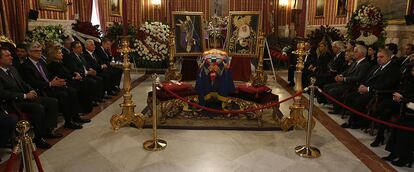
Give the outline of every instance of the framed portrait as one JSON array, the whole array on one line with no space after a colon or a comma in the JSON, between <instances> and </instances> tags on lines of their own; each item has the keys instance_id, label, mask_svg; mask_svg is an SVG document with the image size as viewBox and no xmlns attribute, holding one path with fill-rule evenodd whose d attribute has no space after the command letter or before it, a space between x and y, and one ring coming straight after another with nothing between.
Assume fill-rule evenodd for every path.
<instances>
[{"instance_id":1,"label":"framed portrait","mask_svg":"<svg viewBox=\"0 0 414 172\"><path fill-rule=\"evenodd\" d=\"M64 0L38 0L38 6L40 10L46 10L61 11L65 11L66 9L66 1Z\"/></svg>"},{"instance_id":2,"label":"framed portrait","mask_svg":"<svg viewBox=\"0 0 414 172\"><path fill-rule=\"evenodd\" d=\"M261 15L260 11L229 11L229 20L227 28L227 34L226 38L227 40L226 49L229 55L244 56L256 56L258 53L258 49L257 51L258 44L257 40L261 29Z\"/></svg>"},{"instance_id":3,"label":"framed portrait","mask_svg":"<svg viewBox=\"0 0 414 172\"><path fill-rule=\"evenodd\" d=\"M315 17L324 17L325 7L325 0L316 0L316 8Z\"/></svg>"},{"instance_id":4,"label":"framed portrait","mask_svg":"<svg viewBox=\"0 0 414 172\"><path fill-rule=\"evenodd\" d=\"M336 0L336 16L339 17L346 17L347 13L347 0Z\"/></svg>"},{"instance_id":5,"label":"framed portrait","mask_svg":"<svg viewBox=\"0 0 414 172\"><path fill-rule=\"evenodd\" d=\"M413 10L412 8L413 0L391 0L383 1L363 0L356 0L357 2L355 3L354 10L355 11L360 5L369 3L379 8L381 11L383 15L385 20L390 24L405 24L405 15L407 15L412 14Z\"/></svg>"},{"instance_id":6,"label":"framed portrait","mask_svg":"<svg viewBox=\"0 0 414 172\"><path fill-rule=\"evenodd\" d=\"M204 51L205 47L203 36L203 12L192 12L176 11L172 11L172 23L174 31L175 37L175 56L197 56L201 55Z\"/></svg>"},{"instance_id":7,"label":"framed portrait","mask_svg":"<svg viewBox=\"0 0 414 172\"><path fill-rule=\"evenodd\" d=\"M122 0L110 0L110 9L111 13L109 13L113 16L121 16L122 14Z\"/></svg>"}]
</instances>

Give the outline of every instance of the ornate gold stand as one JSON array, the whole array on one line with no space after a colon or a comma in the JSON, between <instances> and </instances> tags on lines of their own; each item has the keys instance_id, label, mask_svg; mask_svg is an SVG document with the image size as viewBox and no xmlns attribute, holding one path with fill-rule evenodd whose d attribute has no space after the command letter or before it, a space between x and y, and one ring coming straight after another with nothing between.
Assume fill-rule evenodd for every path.
<instances>
[{"instance_id":1,"label":"ornate gold stand","mask_svg":"<svg viewBox=\"0 0 414 172\"><path fill-rule=\"evenodd\" d=\"M28 121L24 120L17 122L16 129L20 134L18 137L18 145L15 146L13 150L14 153L17 154L21 151L22 151L22 155L24 167L26 172L30 172L35 171L34 168L33 161L32 163L33 157L32 152L36 150L35 146L32 142L32 138L26 132L30 129L30 125Z\"/></svg>"},{"instance_id":2,"label":"ornate gold stand","mask_svg":"<svg viewBox=\"0 0 414 172\"><path fill-rule=\"evenodd\" d=\"M155 74L153 74L152 79L153 79L152 88L153 89L152 94L152 114L153 120L152 118L153 128L153 139L145 141L143 144L144 149L150 151L157 151L166 149L167 143L165 140L159 139L157 137L157 111L156 91L156 87L158 84L156 81L158 76Z\"/></svg>"},{"instance_id":3,"label":"ornate gold stand","mask_svg":"<svg viewBox=\"0 0 414 172\"><path fill-rule=\"evenodd\" d=\"M293 127L296 128L304 129L307 125L306 119L304 118L303 113L304 106L302 104L302 100L301 96L298 96L294 98L294 103L289 107L290 111L291 109L289 117L284 117L281 122L281 128L285 131L286 131ZM299 42L297 46L297 51L293 52L298 55L298 61L296 66L295 79L295 91L298 92L302 91L302 71L304 67L303 56L307 54L304 50L305 43L303 42ZM316 121L312 120L312 124Z\"/></svg>"},{"instance_id":4,"label":"ornate gold stand","mask_svg":"<svg viewBox=\"0 0 414 172\"><path fill-rule=\"evenodd\" d=\"M259 48L258 46L259 52L259 59L258 66L256 69L255 73L251 75L250 80L251 84L255 86L261 86L266 85L267 79L267 75L264 73L263 68L263 60L265 43L264 40L264 33L262 32L260 32L260 34L258 38Z\"/></svg>"},{"instance_id":5,"label":"ornate gold stand","mask_svg":"<svg viewBox=\"0 0 414 172\"><path fill-rule=\"evenodd\" d=\"M175 64L174 56L175 52L175 37L173 33L170 33L169 40L169 67L166 72L165 75L165 80L169 81L170 80L177 80L177 81L181 80L182 76L180 72L178 72L176 67Z\"/></svg>"},{"instance_id":6,"label":"ornate gold stand","mask_svg":"<svg viewBox=\"0 0 414 172\"><path fill-rule=\"evenodd\" d=\"M113 129L116 130L120 129L120 127L133 123L137 128L142 128L144 124L144 116L140 113L135 113L134 111L135 105L132 100L131 89L131 79L130 75L131 65L128 55L131 51L129 47L129 38L127 37L123 37L122 43L122 47L119 51L122 53L123 57L123 61L124 79L123 88L125 92L123 96L124 100L122 104L119 105L122 107L122 113L120 114L116 114L112 116L110 122L112 126Z\"/></svg>"}]
</instances>

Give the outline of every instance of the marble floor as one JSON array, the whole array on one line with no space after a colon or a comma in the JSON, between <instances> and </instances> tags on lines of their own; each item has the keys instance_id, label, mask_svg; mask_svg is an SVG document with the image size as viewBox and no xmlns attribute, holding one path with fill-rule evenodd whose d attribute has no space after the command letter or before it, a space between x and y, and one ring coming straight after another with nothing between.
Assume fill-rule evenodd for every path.
<instances>
[{"instance_id":1,"label":"marble floor","mask_svg":"<svg viewBox=\"0 0 414 172\"><path fill-rule=\"evenodd\" d=\"M112 130L109 121L112 115L121 112L120 104L123 99L119 99L93 118L91 123L84 125L84 129L72 132L63 139L58 142L50 149L41 154L41 161L46 172L89 172L93 171L106 172L127 172L131 171L144 172L222 172L238 171L242 172L305 171L313 172L332 171L371 171L364 162L347 148L334 134L317 121L312 137L312 144L320 149L322 156L315 159L301 158L295 154L294 148L305 143L305 132L301 130L295 130L287 132L277 131L228 131L206 130L159 130L159 137L167 141L168 145L164 151L156 152L150 152L143 149L142 145L144 141L152 138L152 129L138 129L125 127L116 132ZM151 82L149 78L132 90L134 102L137 106L135 111L139 113L146 105L146 97L151 88ZM278 84L275 80L269 79L269 84L274 94L278 94L281 99L291 97L289 93ZM353 136L361 140L365 146L371 142L373 138L361 132L350 131ZM280 109L285 115L289 115L289 105L293 102L282 103ZM408 168L390 169L389 171L414 171ZM381 156L387 154L378 148L372 150ZM339 123L343 120L334 116L333 119Z\"/></svg>"}]
</instances>

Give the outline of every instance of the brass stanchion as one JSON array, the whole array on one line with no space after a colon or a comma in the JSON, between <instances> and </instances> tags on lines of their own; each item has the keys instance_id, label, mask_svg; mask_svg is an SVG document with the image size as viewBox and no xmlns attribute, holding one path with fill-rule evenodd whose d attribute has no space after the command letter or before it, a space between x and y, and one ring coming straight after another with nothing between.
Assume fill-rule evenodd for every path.
<instances>
[{"instance_id":1,"label":"brass stanchion","mask_svg":"<svg viewBox=\"0 0 414 172\"><path fill-rule=\"evenodd\" d=\"M295 149L296 154L297 154L302 157L311 158L316 158L320 156L321 155L319 150L315 147L310 146L311 135L312 127L313 112L314 100L314 94L316 86L314 85L316 81L316 79L312 77L311 80L311 86L307 87L310 88L310 102L308 114L307 130L306 137L306 144L301 146L297 146Z\"/></svg>"},{"instance_id":2,"label":"brass stanchion","mask_svg":"<svg viewBox=\"0 0 414 172\"><path fill-rule=\"evenodd\" d=\"M303 111L304 107L301 102L302 100L301 96L298 96L294 98L294 103L289 107L290 111L291 109L289 117L284 117L282 120L281 124L281 128L285 131L286 131L293 127L303 129L307 126L307 124L306 120L303 115ZM303 57L307 54L304 50L305 43L301 41L297 45L297 50L293 53L298 55L298 57L295 74L295 89L296 93L301 92L303 88L302 87L302 71L304 67ZM314 126L314 119L312 122L312 126Z\"/></svg>"},{"instance_id":3,"label":"brass stanchion","mask_svg":"<svg viewBox=\"0 0 414 172\"><path fill-rule=\"evenodd\" d=\"M135 113L133 109L137 106L133 103L132 99L131 90L131 76L130 78L131 65L128 55L131 51L130 47L129 46L129 39L127 36L123 37L121 45L122 45L121 49L119 51L122 53L123 57L124 83L123 81L124 92L125 91L123 96L124 100L122 104L119 105L122 107L122 113L120 114L116 114L112 116L110 122L114 130L118 130L121 127L126 125L132 123L138 128L142 128L144 124L144 116L140 113Z\"/></svg>"},{"instance_id":4,"label":"brass stanchion","mask_svg":"<svg viewBox=\"0 0 414 172\"><path fill-rule=\"evenodd\" d=\"M250 78L250 82L255 86L261 86L266 85L267 79L267 75L264 73L263 68L263 60L265 44L265 40L264 33L262 32L260 32L260 34L258 38L258 42L259 48L258 46L259 54L259 58L258 65L254 74L252 74Z\"/></svg>"},{"instance_id":5,"label":"brass stanchion","mask_svg":"<svg viewBox=\"0 0 414 172\"><path fill-rule=\"evenodd\" d=\"M181 80L182 76L181 74L177 69L175 65L174 55L175 53L175 37L173 33L171 31L169 38L169 67L167 70L165 74L165 80L169 81L170 80L177 80L177 81Z\"/></svg>"},{"instance_id":6,"label":"brass stanchion","mask_svg":"<svg viewBox=\"0 0 414 172\"><path fill-rule=\"evenodd\" d=\"M157 151L166 149L167 143L165 140L159 139L157 137L157 119L156 94L156 88L159 83L157 83L157 78L158 78L157 74L153 74L152 77L153 81L152 86L153 91L152 92L152 118L153 128L153 139L145 141L143 144L144 149L150 151Z\"/></svg>"}]
</instances>

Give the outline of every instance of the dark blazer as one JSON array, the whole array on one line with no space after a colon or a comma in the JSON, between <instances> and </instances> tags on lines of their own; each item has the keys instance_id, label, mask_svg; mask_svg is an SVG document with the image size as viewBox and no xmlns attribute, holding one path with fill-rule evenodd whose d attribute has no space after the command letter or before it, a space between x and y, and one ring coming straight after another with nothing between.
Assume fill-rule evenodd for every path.
<instances>
[{"instance_id":1,"label":"dark blazer","mask_svg":"<svg viewBox=\"0 0 414 172\"><path fill-rule=\"evenodd\" d=\"M336 73L341 73L345 71L346 67L345 56L345 52L340 52L338 56L334 55L331 60L329 64L329 66L330 70L335 72Z\"/></svg>"},{"instance_id":2,"label":"dark blazer","mask_svg":"<svg viewBox=\"0 0 414 172\"><path fill-rule=\"evenodd\" d=\"M316 61L317 55L315 50L313 49L312 48L309 52L307 59L305 55L305 58L303 59L304 61L304 69L307 70L310 65L314 65L314 66L316 65Z\"/></svg>"},{"instance_id":3,"label":"dark blazer","mask_svg":"<svg viewBox=\"0 0 414 172\"><path fill-rule=\"evenodd\" d=\"M77 57L72 51L72 53L67 56L67 57L63 59L63 64L72 72L77 72L81 74L83 78L85 75L85 73L84 66L88 71L89 67L86 62L87 61L83 58L82 54L79 56Z\"/></svg>"},{"instance_id":4,"label":"dark blazer","mask_svg":"<svg viewBox=\"0 0 414 172\"><path fill-rule=\"evenodd\" d=\"M316 71L317 75L325 75L328 71L328 63L330 62L331 54L329 53L323 53L325 54L321 54L318 58L317 56L316 63Z\"/></svg>"},{"instance_id":5,"label":"dark blazer","mask_svg":"<svg viewBox=\"0 0 414 172\"><path fill-rule=\"evenodd\" d=\"M98 72L101 72L102 71L101 64L98 59L95 53L93 53L94 57L92 57L92 56L89 52L85 51L84 50L83 56L86 61L88 66L92 68Z\"/></svg>"},{"instance_id":6,"label":"dark blazer","mask_svg":"<svg viewBox=\"0 0 414 172\"><path fill-rule=\"evenodd\" d=\"M111 61L112 61L113 56L112 58L111 54L108 51L104 50L102 46L97 46L95 50L96 56L98 60L99 60L101 64L107 64L109 66Z\"/></svg>"},{"instance_id":7,"label":"dark blazer","mask_svg":"<svg viewBox=\"0 0 414 172\"><path fill-rule=\"evenodd\" d=\"M65 66L64 66L63 62L55 62L55 61L48 64L47 67L49 71L49 72L58 77L67 80L65 81L69 81L73 79L71 78L75 76L74 72L72 72Z\"/></svg>"},{"instance_id":8,"label":"dark blazer","mask_svg":"<svg viewBox=\"0 0 414 172\"><path fill-rule=\"evenodd\" d=\"M25 60L21 66L21 73L23 77L27 82L29 84L38 91L41 92L46 89L50 88L49 82L45 81L35 65L32 62L29 58ZM51 81L55 76L50 73L49 72L47 69L46 64L43 60L39 60L39 64L40 63L45 74L49 81Z\"/></svg>"},{"instance_id":9,"label":"dark blazer","mask_svg":"<svg viewBox=\"0 0 414 172\"><path fill-rule=\"evenodd\" d=\"M14 67L9 67L10 73L13 75L14 79L5 72L4 71L0 69L0 97L1 99L10 100L23 100L24 96L24 94L30 92L28 91L34 90L28 84L23 81L21 77L17 71ZM12 80L16 79L15 80L15 81Z\"/></svg>"},{"instance_id":10,"label":"dark blazer","mask_svg":"<svg viewBox=\"0 0 414 172\"><path fill-rule=\"evenodd\" d=\"M363 84L368 87L370 87L370 91L373 90L395 90L399 82L400 76L399 70L399 66L391 62L381 70L379 70L380 65L376 65L369 73L368 76L362 84Z\"/></svg>"},{"instance_id":11,"label":"dark blazer","mask_svg":"<svg viewBox=\"0 0 414 172\"><path fill-rule=\"evenodd\" d=\"M366 58L359 63L358 65L356 61L355 60L354 64L349 67L347 71L343 72L342 74L346 79L345 78L345 83L353 85L359 85L364 78L365 78L371 67L369 62Z\"/></svg>"}]
</instances>

